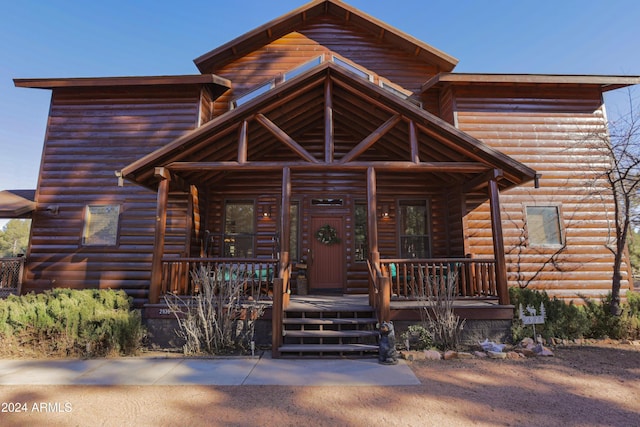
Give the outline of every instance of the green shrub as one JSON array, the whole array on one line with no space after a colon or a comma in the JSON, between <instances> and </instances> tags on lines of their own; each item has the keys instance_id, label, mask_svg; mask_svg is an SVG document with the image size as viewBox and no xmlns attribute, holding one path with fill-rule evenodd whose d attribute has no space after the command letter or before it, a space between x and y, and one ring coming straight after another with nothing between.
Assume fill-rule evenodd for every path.
<instances>
[{"instance_id":1,"label":"green shrub","mask_svg":"<svg viewBox=\"0 0 640 427\"><path fill-rule=\"evenodd\" d=\"M143 333L140 312L130 310L130 300L124 291L56 289L39 294L30 294L22 296L11 296L5 300L0 300L0 336L12 345L5 346L2 351L6 354L26 354L40 356L78 356L87 357L114 354L128 355L140 350Z\"/></svg>"},{"instance_id":2,"label":"green shrub","mask_svg":"<svg viewBox=\"0 0 640 427\"><path fill-rule=\"evenodd\" d=\"M566 303L556 298L550 298L545 291L540 291L513 287L509 289L511 302L515 308L512 334L514 341L518 341L525 337L532 336L532 327L523 325L518 316L519 305L525 306L530 305L539 311L540 303L545 304L546 318L544 325L536 325L536 333L545 338L560 338L567 339L590 338L637 339L640 335L640 295L632 292L627 292L627 303L622 305L623 312L621 316L610 315L611 296L610 294L597 301L582 296L585 305L579 306L570 303Z\"/></svg>"},{"instance_id":3,"label":"green shrub","mask_svg":"<svg viewBox=\"0 0 640 427\"><path fill-rule=\"evenodd\" d=\"M539 311L541 303L545 306L546 315L545 324L535 325L536 333L546 338L553 337L567 339L573 339L582 337L588 332L589 327L586 315L582 308L571 303L568 304L554 297L550 298L546 292L522 288L513 287L509 289L511 303L515 307L512 333L514 341L518 341L525 337L531 337L533 334L533 327L528 325L523 325L519 318L519 307L521 303L523 308L530 306Z\"/></svg>"},{"instance_id":4,"label":"green shrub","mask_svg":"<svg viewBox=\"0 0 640 427\"><path fill-rule=\"evenodd\" d=\"M410 325L405 332L403 332L401 336L402 342L398 343L401 347L406 348L407 341L409 345L409 349L418 350L422 350L430 348L434 345L433 338L430 332L422 325L417 324L415 325Z\"/></svg>"}]
</instances>

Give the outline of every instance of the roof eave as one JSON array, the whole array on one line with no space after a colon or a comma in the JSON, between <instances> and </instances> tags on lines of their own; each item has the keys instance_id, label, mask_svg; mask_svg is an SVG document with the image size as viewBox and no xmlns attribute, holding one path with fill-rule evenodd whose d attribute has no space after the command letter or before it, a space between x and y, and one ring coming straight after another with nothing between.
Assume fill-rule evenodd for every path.
<instances>
[{"instance_id":1,"label":"roof eave","mask_svg":"<svg viewBox=\"0 0 640 427\"><path fill-rule=\"evenodd\" d=\"M422 85L422 93L432 89L436 89L446 85L507 85L524 86L528 85L591 86L598 87L601 92L605 92L638 84L640 84L640 76L600 75L571 75L549 74L491 74L469 73L438 73Z\"/></svg>"},{"instance_id":2,"label":"roof eave","mask_svg":"<svg viewBox=\"0 0 640 427\"><path fill-rule=\"evenodd\" d=\"M226 89L231 88L231 81L214 74L198 74L196 75L149 76L94 77L66 78L28 78L14 79L14 84L16 87L45 89L66 88L93 87L124 86L147 86L170 85L211 85Z\"/></svg>"}]
</instances>

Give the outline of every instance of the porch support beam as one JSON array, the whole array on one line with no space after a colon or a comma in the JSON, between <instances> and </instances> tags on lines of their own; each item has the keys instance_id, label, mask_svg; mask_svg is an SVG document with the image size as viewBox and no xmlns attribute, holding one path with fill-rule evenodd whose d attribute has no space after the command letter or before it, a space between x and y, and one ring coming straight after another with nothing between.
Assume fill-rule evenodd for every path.
<instances>
[{"instance_id":1,"label":"porch support beam","mask_svg":"<svg viewBox=\"0 0 640 427\"><path fill-rule=\"evenodd\" d=\"M488 193L489 199L494 255L496 263L496 287L500 305L509 305L509 298L507 280L506 264L503 234L500 211L499 192L497 177L492 177L488 183ZM495 176L499 175L498 170L495 170Z\"/></svg>"},{"instance_id":2,"label":"porch support beam","mask_svg":"<svg viewBox=\"0 0 640 427\"><path fill-rule=\"evenodd\" d=\"M265 116L262 114L257 114L255 117L256 121L275 136L279 140L301 157L311 163L319 163L317 159L304 148L300 145L285 132Z\"/></svg>"},{"instance_id":3,"label":"porch support beam","mask_svg":"<svg viewBox=\"0 0 640 427\"><path fill-rule=\"evenodd\" d=\"M238 162L228 161L224 162L173 162L166 167L176 172L183 171L230 171L239 172L244 170L249 172L264 171L279 171L286 167L292 170L366 170L370 167L380 170L395 172L414 171L452 173L479 173L489 171L488 165L477 162L422 162L418 163L403 161L386 161L337 163L301 162L256 162L248 161L242 164Z\"/></svg>"},{"instance_id":4,"label":"porch support beam","mask_svg":"<svg viewBox=\"0 0 640 427\"><path fill-rule=\"evenodd\" d=\"M162 260L164 253L164 248L166 229L167 210L169 190L171 179L171 173L165 168L156 168L155 174L160 180L157 193L157 201L155 221L155 230L151 272L151 278L149 292L149 303L154 304L158 304L161 291L162 279Z\"/></svg>"},{"instance_id":5,"label":"porch support beam","mask_svg":"<svg viewBox=\"0 0 640 427\"><path fill-rule=\"evenodd\" d=\"M478 189L479 188L485 186L488 181L493 179L495 180L499 180L503 178L503 171L500 169L491 169L480 175L468 181L463 185L462 190L463 192L468 193Z\"/></svg>"},{"instance_id":6,"label":"porch support beam","mask_svg":"<svg viewBox=\"0 0 640 427\"><path fill-rule=\"evenodd\" d=\"M409 137L411 157L411 161L416 164L420 163L419 156L417 129L414 121L410 119L409 124Z\"/></svg>"},{"instance_id":7,"label":"porch support beam","mask_svg":"<svg viewBox=\"0 0 640 427\"><path fill-rule=\"evenodd\" d=\"M334 127L333 116L332 93L332 83L330 78L325 79L324 93L324 98L325 106L324 104L325 124L325 139L324 143L325 147L325 163L332 163L334 154Z\"/></svg>"},{"instance_id":8,"label":"porch support beam","mask_svg":"<svg viewBox=\"0 0 640 427\"><path fill-rule=\"evenodd\" d=\"M238 163L243 164L247 162L248 144L248 121L246 120L241 123L239 134L238 151Z\"/></svg>"},{"instance_id":9,"label":"porch support beam","mask_svg":"<svg viewBox=\"0 0 640 427\"><path fill-rule=\"evenodd\" d=\"M353 160L363 153L379 140L397 124L401 120L402 116L399 114L395 114L364 139L341 159L340 163L344 164Z\"/></svg>"}]
</instances>

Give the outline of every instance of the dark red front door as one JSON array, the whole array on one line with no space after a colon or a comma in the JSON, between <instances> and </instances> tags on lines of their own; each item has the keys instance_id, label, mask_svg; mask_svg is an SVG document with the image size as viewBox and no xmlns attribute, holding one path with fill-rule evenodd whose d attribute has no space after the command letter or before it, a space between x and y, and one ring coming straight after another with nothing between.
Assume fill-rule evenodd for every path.
<instances>
[{"instance_id":1,"label":"dark red front door","mask_svg":"<svg viewBox=\"0 0 640 427\"><path fill-rule=\"evenodd\" d=\"M319 293L323 291L342 291L344 286L345 270L344 222L342 216L334 216L324 215L311 217L311 227L312 233L310 245L311 252L309 255L310 260L309 271L309 288L312 292ZM336 234L340 241L339 243L329 244L325 244L316 239L315 232L326 225L328 225L336 230Z\"/></svg>"}]
</instances>

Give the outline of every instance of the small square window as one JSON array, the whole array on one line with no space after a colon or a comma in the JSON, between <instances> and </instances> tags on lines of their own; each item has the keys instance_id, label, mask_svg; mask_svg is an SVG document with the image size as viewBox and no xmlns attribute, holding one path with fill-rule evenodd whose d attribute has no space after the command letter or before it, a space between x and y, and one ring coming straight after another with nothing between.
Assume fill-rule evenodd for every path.
<instances>
[{"instance_id":1,"label":"small square window","mask_svg":"<svg viewBox=\"0 0 640 427\"><path fill-rule=\"evenodd\" d=\"M534 245L563 245L562 230L560 220L560 214L558 206L526 206L526 218L529 244Z\"/></svg>"},{"instance_id":2,"label":"small square window","mask_svg":"<svg viewBox=\"0 0 640 427\"><path fill-rule=\"evenodd\" d=\"M82 244L86 246L115 246L117 241L120 207L119 205L87 205L85 209L84 227L82 239Z\"/></svg>"}]
</instances>

